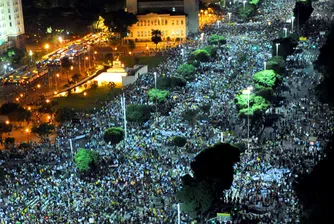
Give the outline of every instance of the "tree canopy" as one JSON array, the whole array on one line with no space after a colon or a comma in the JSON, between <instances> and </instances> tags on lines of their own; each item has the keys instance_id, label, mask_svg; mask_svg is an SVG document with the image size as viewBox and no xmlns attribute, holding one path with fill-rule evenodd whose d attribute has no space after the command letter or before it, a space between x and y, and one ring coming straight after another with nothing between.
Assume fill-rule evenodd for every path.
<instances>
[{"instance_id":1,"label":"tree canopy","mask_svg":"<svg viewBox=\"0 0 334 224\"><path fill-rule=\"evenodd\" d=\"M249 101L250 106L248 110L248 95L246 94L241 94L243 93L236 95L235 100L235 101L237 108L239 111L238 115L243 117L244 116L250 116L259 115L263 113L268 109L270 105L266 100L266 99L260 96L256 96L255 94L250 94Z\"/></svg>"},{"instance_id":2,"label":"tree canopy","mask_svg":"<svg viewBox=\"0 0 334 224\"><path fill-rule=\"evenodd\" d=\"M200 49L193 51L190 55L190 60L196 60L202 62L208 62L210 59L210 55L206 50L202 49Z\"/></svg>"},{"instance_id":3,"label":"tree canopy","mask_svg":"<svg viewBox=\"0 0 334 224\"><path fill-rule=\"evenodd\" d=\"M268 88L275 89L273 88L277 85L278 77L277 79L277 74L273 71L275 70L264 70L254 74L253 79L255 83L255 88L258 90L260 90L264 88Z\"/></svg>"},{"instance_id":4,"label":"tree canopy","mask_svg":"<svg viewBox=\"0 0 334 224\"><path fill-rule=\"evenodd\" d=\"M161 31L157 29L156 30L152 30L151 35L151 39L154 44L156 44L156 49L159 42L160 43L162 40L161 35Z\"/></svg>"},{"instance_id":5,"label":"tree canopy","mask_svg":"<svg viewBox=\"0 0 334 224\"><path fill-rule=\"evenodd\" d=\"M160 89L173 89L177 87L182 87L186 86L186 80L182 78L174 77L159 77L157 81L157 88Z\"/></svg>"},{"instance_id":6,"label":"tree canopy","mask_svg":"<svg viewBox=\"0 0 334 224\"><path fill-rule=\"evenodd\" d=\"M53 132L55 130L55 126L51 124L47 123L43 123L38 126L33 126L31 130L36 136L43 140L44 140L50 136Z\"/></svg>"},{"instance_id":7,"label":"tree canopy","mask_svg":"<svg viewBox=\"0 0 334 224\"><path fill-rule=\"evenodd\" d=\"M266 68L268 70L274 70L276 74L283 76L285 72L285 61L283 57L279 56L275 56L271 58L270 58L267 63Z\"/></svg>"},{"instance_id":8,"label":"tree canopy","mask_svg":"<svg viewBox=\"0 0 334 224\"><path fill-rule=\"evenodd\" d=\"M204 48L202 48L202 49L208 52L211 58L212 56L213 58L217 56L217 48L212 46L208 46Z\"/></svg>"},{"instance_id":9,"label":"tree canopy","mask_svg":"<svg viewBox=\"0 0 334 224\"><path fill-rule=\"evenodd\" d=\"M189 64L185 63L187 64L184 64L180 65L177 69L177 73L181 75L185 80L190 81L194 79L195 75L195 67L193 65Z\"/></svg>"},{"instance_id":10,"label":"tree canopy","mask_svg":"<svg viewBox=\"0 0 334 224\"><path fill-rule=\"evenodd\" d=\"M126 111L126 116L128 121L133 122L141 123L145 122L149 120L151 116L151 107L148 105L130 104L132 105L128 105Z\"/></svg>"},{"instance_id":11,"label":"tree canopy","mask_svg":"<svg viewBox=\"0 0 334 224\"><path fill-rule=\"evenodd\" d=\"M162 90L153 88L154 89L150 89L148 92L149 99L154 102L157 101L159 103L165 103L163 102L167 101L168 97L170 96L170 92L166 90Z\"/></svg>"},{"instance_id":12,"label":"tree canopy","mask_svg":"<svg viewBox=\"0 0 334 224\"><path fill-rule=\"evenodd\" d=\"M182 147L186 144L187 140L185 137L181 136L174 136L173 141L173 143L175 146Z\"/></svg>"},{"instance_id":13,"label":"tree canopy","mask_svg":"<svg viewBox=\"0 0 334 224\"><path fill-rule=\"evenodd\" d=\"M217 45L222 44L220 45L226 44L226 38L223 36L215 34L211 35L208 39L208 44L211 45Z\"/></svg>"},{"instance_id":14,"label":"tree canopy","mask_svg":"<svg viewBox=\"0 0 334 224\"><path fill-rule=\"evenodd\" d=\"M117 33L121 36L119 37L124 37L126 36L128 31L128 27L133 25L137 23L138 21L137 16L132 13L125 12L123 9L120 9L116 11L110 11L106 12L103 16L104 20L104 24L108 27L109 31Z\"/></svg>"},{"instance_id":15,"label":"tree canopy","mask_svg":"<svg viewBox=\"0 0 334 224\"><path fill-rule=\"evenodd\" d=\"M57 109L55 116L55 119L56 121L61 123L66 122L72 121L72 119L76 117L76 112L73 110L69 108L68 108L64 107L66 108Z\"/></svg>"},{"instance_id":16,"label":"tree canopy","mask_svg":"<svg viewBox=\"0 0 334 224\"><path fill-rule=\"evenodd\" d=\"M113 145L117 144L123 140L125 135L124 130L120 127L113 127L106 130L103 137L105 142L107 143L111 143Z\"/></svg>"},{"instance_id":17,"label":"tree canopy","mask_svg":"<svg viewBox=\"0 0 334 224\"><path fill-rule=\"evenodd\" d=\"M99 160L99 156L98 152L91 150L80 148L76 154L74 158L74 160L79 171L84 172L86 172L92 168L92 167L97 165Z\"/></svg>"}]
</instances>

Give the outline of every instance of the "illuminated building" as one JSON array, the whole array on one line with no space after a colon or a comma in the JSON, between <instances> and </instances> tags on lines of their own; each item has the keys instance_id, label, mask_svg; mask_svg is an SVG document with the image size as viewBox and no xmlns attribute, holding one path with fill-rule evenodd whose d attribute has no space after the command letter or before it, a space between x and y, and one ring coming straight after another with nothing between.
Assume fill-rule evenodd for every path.
<instances>
[{"instance_id":1,"label":"illuminated building","mask_svg":"<svg viewBox=\"0 0 334 224\"><path fill-rule=\"evenodd\" d=\"M150 26L151 26L150 32L153 29L160 29L165 34L162 34L164 40L168 37L172 39L177 37L181 38L185 38L189 33L197 33L199 26L198 16L199 12L199 0L152 0L126 0L126 4L127 6L126 10L137 15L139 22L131 27L130 28L130 34L127 39L147 39L147 36L145 36L145 31L148 32ZM176 20L180 23L177 25ZM183 25L180 24L182 20ZM145 25L145 20L146 21L146 28ZM176 35L177 31L179 33ZM143 35L140 33L143 32ZM180 33L183 32L183 35ZM171 34L174 33L174 36ZM150 25L148 24L148 20Z\"/></svg>"},{"instance_id":2,"label":"illuminated building","mask_svg":"<svg viewBox=\"0 0 334 224\"><path fill-rule=\"evenodd\" d=\"M22 7L21 0L0 0L0 53L11 47L25 48L24 33L24 25Z\"/></svg>"}]
</instances>

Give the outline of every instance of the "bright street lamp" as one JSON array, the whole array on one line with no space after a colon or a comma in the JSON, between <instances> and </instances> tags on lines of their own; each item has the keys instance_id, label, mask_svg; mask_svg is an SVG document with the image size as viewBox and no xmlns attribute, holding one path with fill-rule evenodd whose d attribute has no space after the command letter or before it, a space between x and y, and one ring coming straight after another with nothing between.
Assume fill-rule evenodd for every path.
<instances>
[{"instance_id":1,"label":"bright street lamp","mask_svg":"<svg viewBox=\"0 0 334 224\"><path fill-rule=\"evenodd\" d=\"M292 30L292 34L294 31L294 21L295 17L293 16L292 16L291 20Z\"/></svg>"},{"instance_id":2,"label":"bright street lamp","mask_svg":"<svg viewBox=\"0 0 334 224\"><path fill-rule=\"evenodd\" d=\"M61 45L63 41L63 40L61 36L59 37L58 38L58 39Z\"/></svg>"},{"instance_id":3,"label":"bright street lamp","mask_svg":"<svg viewBox=\"0 0 334 224\"><path fill-rule=\"evenodd\" d=\"M29 55L31 59L30 61L32 61L32 57L33 53L32 50L29 50Z\"/></svg>"},{"instance_id":4,"label":"bright street lamp","mask_svg":"<svg viewBox=\"0 0 334 224\"><path fill-rule=\"evenodd\" d=\"M280 43L276 43L276 56L278 56L278 52Z\"/></svg>"},{"instance_id":5,"label":"bright street lamp","mask_svg":"<svg viewBox=\"0 0 334 224\"><path fill-rule=\"evenodd\" d=\"M287 36L287 28L285 27L283 28L284 34L285 39Z\"/></svg>"},{"instance_id":6,"label":"bright street lamp","mask_svg":"<svg viewBox=\"0 0 334 224\"><path fill-rule=\"evenodd\" d=\"M228 14L229 20L229 24L231 20L231 14L233 13L229 12Z\"/></svg>"},{"instance_id":7,"label":"bright street lamp","mask_svg":"<svg viewBox=\"0 0 334 224\"><path fill-rule=\"evenodd\" d=\"M246 1L243 1L243 7L245 10L245 7Z\"/></svg>"},{"instance_id":8,"label":"bright street lamp","mask_svg":"<svg viewBox=\"0 0 334 224\"><path fill-rule=\"evenodd\" d=\"M250 139L249 135L250 131L250 123L249 119L250 111L250 95L253 89L253 88L251 85L250 87L246 87L248 88L244 90L243 89L242 94L247 94L248 96L248 114L247 112L248 118L248 134L247 138L249 139L247 139L248 145L248 149L249 151L250 143Z\"/></svg>"},{"instance_id":9,"label":"bright street lamp","mask_svg":"<svg viewBox=\"0 0 334 224\"><path fill-rule=\"evenodd\" d=\"M48 54L48 50L50 46L48 45L50 44L45 44L44 46L47 51Z\"/></svg>"}]
</instances>

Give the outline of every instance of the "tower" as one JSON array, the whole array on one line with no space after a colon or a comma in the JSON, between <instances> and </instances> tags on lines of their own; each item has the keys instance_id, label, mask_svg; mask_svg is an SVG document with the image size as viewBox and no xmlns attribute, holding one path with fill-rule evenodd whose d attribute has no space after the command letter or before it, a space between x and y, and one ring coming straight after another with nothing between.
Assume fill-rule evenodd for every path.
<instances>
[{"instance_id":1,"label":"tower","mask_svg":"<svg viewBox=\"0 0 334 224\"><path fill-rule=\"evenodd\" d=\"M135 14L137 14L138 10L137 5L137 3L138 5L137 0L126 0L126 8L127 12Z\"/></svg>"},{"instance_id":2,"label":"tower","mask_svg":"<svg viewBox=\"0 0 334 224\"><path fill-rule=\"evenodd\" d=\"M199 0L184 0L184 13L187 14L187 20L188 34L191 33L197 33L199 29L199 16L198 18L199 10Z\"/></svg>"}]
</instances>

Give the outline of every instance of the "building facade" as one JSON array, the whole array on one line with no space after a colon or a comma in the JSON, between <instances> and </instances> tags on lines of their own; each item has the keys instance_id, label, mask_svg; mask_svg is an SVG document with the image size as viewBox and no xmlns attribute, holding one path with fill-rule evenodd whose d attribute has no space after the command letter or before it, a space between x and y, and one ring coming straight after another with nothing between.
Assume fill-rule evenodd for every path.
<instances>
[{"instance_id":1,"label":"building facade","mask_svg":"<svg viewBox=\"0 0 334 224\"><path fill-rule=\"evenodd\" d=\"M143 20L143 26L145 27L145 22L150 21L151 30L154 29L161 29L163 32L163 38L167 38L169 36L170 38L177 37L182 38L186 37L189 33L197 33L199 28L199 22L198 18L199 10L199 0L126 0L127 10L129 12L136 14L140 24L136 24L130 28L130 39L133 38L134 39L140 37L140 39L143 39L141 33L143 31L144 38L148 27L145 28L140 25ZM176 20L180 23L177 25ZM182 26L185 25L185 28Z\"/></svg>"},{"instance_id":2,"label":"building facade","mask_svg":"<svg viewBox=\"0 0 334 224\"><path fill-rule=\"evenodd\" d=\"M17 47L23 49L25 48L24 28L24 24L22 6L21 0L0 0L0 52L4 51L11 47Z\"/></svg>"},{"instance_id":3,"label":"building facade","mask_svg":"<svg viewBox=\"0 0 334 224\"><path fill-rule=\"evenodd\" d=\"M138 23L133 25L129 29L129 34L127 39L132 39L138 41L151 41L151 34L152 30L160 30L162 35L162 40L175 40L177 39L182 40L186 38L187 32L186 22L187 22L185 15L178 15L162 14L150 13L145 15L137 15Z\"/></svg>"}]
</instances>

